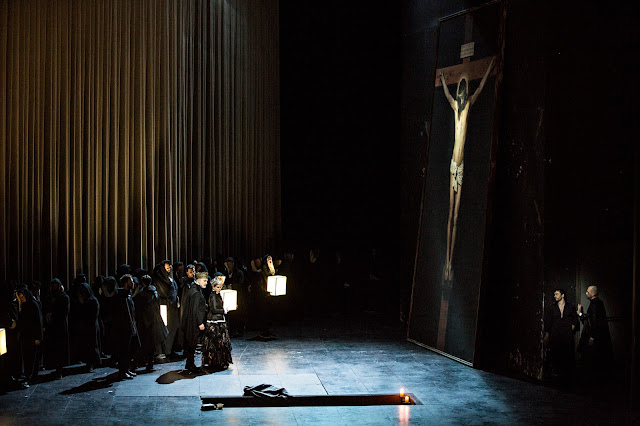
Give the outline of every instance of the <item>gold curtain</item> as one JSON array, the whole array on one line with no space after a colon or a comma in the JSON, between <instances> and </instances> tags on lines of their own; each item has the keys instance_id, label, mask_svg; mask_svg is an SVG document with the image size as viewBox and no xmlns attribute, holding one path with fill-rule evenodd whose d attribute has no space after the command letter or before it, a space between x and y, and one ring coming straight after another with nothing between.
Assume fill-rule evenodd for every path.
<instances>
[{"instance_id":1,"label":"gold curtain","mask_svg":"<svg viewBox=\"0 0 640 426\"><path fill-rule=\"evenodd\" d=\"M120 263L149 268L162 259L189 261L218 253L246 257L272 249L280 236L280 218L278 0L0 0L0 272L0 279L31 280L68 279L83 271L90 276L112 274Z\"/></svg>"}]
</instances>

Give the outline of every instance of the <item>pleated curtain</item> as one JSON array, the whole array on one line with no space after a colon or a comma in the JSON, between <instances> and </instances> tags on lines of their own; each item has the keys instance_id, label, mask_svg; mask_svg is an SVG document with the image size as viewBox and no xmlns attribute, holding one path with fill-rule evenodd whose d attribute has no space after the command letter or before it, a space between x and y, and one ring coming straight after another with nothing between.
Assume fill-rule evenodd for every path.
<instances>
[{"instance_id":1,"label":"pleated curtain","mask_svg":"<svg viewBox=\"0 0 640 426\"><path fill-rule=\"evenodd\" d=\"M279 139L279 75L278 0L0 0L0 253L0 279L24 281L57 277L67 281L82 271L90 277L113 274L120 263L147 268L164 259L187 261L220 254L247 258L274 249L281 235Z\"/></svg>"}]
</instances>

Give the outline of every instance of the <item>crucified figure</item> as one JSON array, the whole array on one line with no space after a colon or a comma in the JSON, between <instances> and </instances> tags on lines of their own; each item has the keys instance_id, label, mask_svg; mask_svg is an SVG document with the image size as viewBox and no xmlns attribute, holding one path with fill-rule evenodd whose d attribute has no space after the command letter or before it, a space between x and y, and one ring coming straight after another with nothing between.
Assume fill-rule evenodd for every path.
<instances>
[{"instance_id":1,"label":"crucified figure","mask_svg":"<svg viewBox=\"0 0 640 426\"><path fill-rule=\"evenodd\" d=\"M450 165L450 183L449 187L450 197L447 231L447 251L443 277L444 281L453 280L452 261L456 235L456 231L463 177L464 157L464 149L470 108L475 102L482 90L495 62L495 57L490 64L474 94L469 98L467 78L464 74L458 83L455 100L451 95L446 84L443 70L440 71L440 78L445 95L454 112L455 130L455 137L452 157Z\"/></svg>"}]
</instances>

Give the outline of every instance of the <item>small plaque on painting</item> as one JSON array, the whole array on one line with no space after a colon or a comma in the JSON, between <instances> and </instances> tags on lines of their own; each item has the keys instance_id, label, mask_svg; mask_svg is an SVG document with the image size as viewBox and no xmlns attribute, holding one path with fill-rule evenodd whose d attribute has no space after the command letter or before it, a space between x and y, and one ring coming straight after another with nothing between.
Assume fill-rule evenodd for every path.
<instances>
[{"instance_id":1,"label":"small plaque on painting","mask_svg":"<svg viewBox=\"0 0 640 426\"><path fill-rule=\"evenodd\" d=\"M474 42L470 42L470 43L463 44L461 47L460 54L460 58L462 59L473 56L474 54L474 47L475 43Z\"/></svg>"}]
</instances>

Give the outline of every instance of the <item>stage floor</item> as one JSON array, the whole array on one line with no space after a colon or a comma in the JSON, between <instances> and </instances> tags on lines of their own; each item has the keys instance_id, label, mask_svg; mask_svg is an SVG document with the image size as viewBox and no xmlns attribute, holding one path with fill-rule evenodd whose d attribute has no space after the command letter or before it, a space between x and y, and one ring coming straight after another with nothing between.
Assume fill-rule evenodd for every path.
<instances>
[{"instance_id":1,"label":"stage floor","mask_svg":"<svg viewBox=\"0 0 640 426\"><path fill-rule=\"evenodd\" d=\"M48 381L47 377L25 390L10 391L0 396L0 424L70 424L87 423L93 426L108 424L266 424L288 425L329 424L335 425L364 424L533 424L565 423L574 424L640 424L640 415L627 412L610 400L596 400L590 392L573 389L557 389L476 370L403 340L401 326L372 315L362 317L327 317L276 327L277 340L268 341L250 340L254 333L232 339L234 364L227 371L192 376L181 371L185 361L157 364L155 373L141 373L133 380L115 381L116 369L104 367L96 369L93 373L82 373L80 367L70 367L61 380ZM284 387L292 395L396 394L402 391L415 395L422 404L409 406L258 407L201 411L201 397L242 395L244 386L264 383Z\"/></svg>"}]
</instances>

